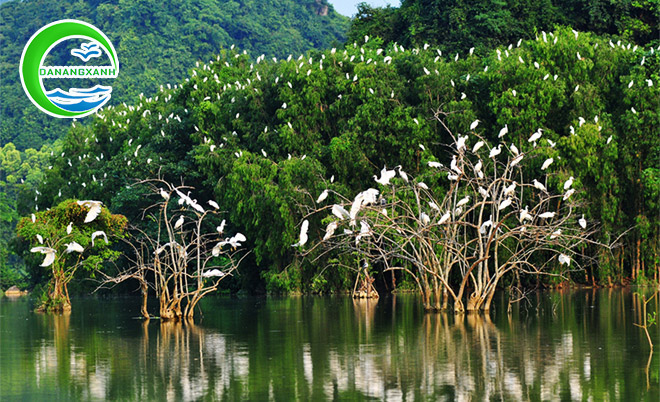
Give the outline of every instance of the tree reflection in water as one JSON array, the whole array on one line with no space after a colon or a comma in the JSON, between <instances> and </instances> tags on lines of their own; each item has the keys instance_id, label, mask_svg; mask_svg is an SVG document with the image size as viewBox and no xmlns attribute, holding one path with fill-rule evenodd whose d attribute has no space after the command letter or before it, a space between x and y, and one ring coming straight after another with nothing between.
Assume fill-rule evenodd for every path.
<instances>
[{"instance_id":1,"label":"tree reflection in water","mask_svg":"<svg viewBox=\"0 0 660 402\"><path fill-rule=\"evenodd\" d=\"M126 313L126 301L87 301L68 315L57 316L32 314L20 304L0 301L0 370L0 399L89 399L168 400L231 399L254 400L402 399L461 400L530 400L577 399L658 400L658 354L651 363L648 388L645 374L648 352L645 334L632 325L637 316L630 292L617 290L545 293L538 296L539 309L515 306L511 315L497 313L507 309L503 300L492 315L424 314L412 296L382 297L377 301L346 298L227 299L209 300L203 310L215 312L192 324L134 320L137 312ZM658 340L660 334L655 327L652 338Z\"/></svg>"}]
</instances>

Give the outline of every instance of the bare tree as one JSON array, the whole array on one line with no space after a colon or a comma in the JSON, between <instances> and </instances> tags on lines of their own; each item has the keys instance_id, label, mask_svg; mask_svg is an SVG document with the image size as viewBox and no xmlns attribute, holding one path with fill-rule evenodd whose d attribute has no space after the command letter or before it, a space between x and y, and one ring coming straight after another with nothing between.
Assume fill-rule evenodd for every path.
<instances>
[{"instance_id":1,"label":"bare tree","mask_svg":"<svg viewBox=\"0 0 660 402\"><path fill-rule=\"evenodd\" d=\"M391 170L384 168L376 179L381 189L370 188L351 198L340 196L345 202L311 210L308 216L332 209L333 218L326 219L327 227L323 240L308 250L307 254L318 247L325 250L359 254L364 260L382 263L386 270L404 270L412 276L423 296L424 307L428 310L447 310L451 303L455 312L490 310L492 298L502 277L509 273L556 275L561 277L570 270L582 269L579 263L592 261L579 253L582 244L589 242L598 224L588 223L575 212L579 206L572 187L572 177L558 185L564 192L555 194L547 187L553 161L550 157L543 164L543 176L536 178L526 177L528 162L543 155L549 148L536 145L542 135L541 130L533 134L529 141L528 152L522 152L514 145L503 141L496 146L489 146L487 141L474 131L467 135L457 137L445 126L454 142L445 146L453 153L450 167L443 166L425 149L426 171L417 179L405 173L400 166Z\"/></svg>"},{"instance_id":2,"label":"bare tree","mask_svg":"<svg viewBox=\"0 0 660 402\"><path fill-rule=\"evenodd\" d=\"M142 293L142 316L149 317L146 306L148 289L153 289L159 301L160 319L165 320L193 319L196 304L206 295L218 289L221 280L228 276L236 269L246 254L240 256L237 250L246 239L241 233L222 239L225 221L214 229L204 220L210 215L219 213L217 204L213 201L209 201L210 208L206 209L190 196L191 187L175 186L161 179L151 179L138 182L137 185L148 185L151 195L156 197L159 201L144 209L141 220L155 222L157 226L153 233L132 226L132 236L126 241L132 252L132 256L126 255L128 263L114 275L104 275L100 287L113 286L118 283L131 279L139 281Z\"/></svg>"}]
</instances>

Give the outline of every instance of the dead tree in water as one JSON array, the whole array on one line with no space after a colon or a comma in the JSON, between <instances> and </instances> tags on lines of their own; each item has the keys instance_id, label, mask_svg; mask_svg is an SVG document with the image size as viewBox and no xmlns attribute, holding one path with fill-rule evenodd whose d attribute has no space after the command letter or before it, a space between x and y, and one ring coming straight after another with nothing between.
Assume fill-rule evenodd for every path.
<instances>
[{"instance_id":1,"label":"dead tree in water","mask_svg":"<svg viewBox=\"0 0 660 402\"><path fill-rule=\"evenodd\" d=\"M240 257L238 249L246 239L240 232L231 237L221 238L225 231L225 221L215 228L211 227L205 220L208 216L221 213L215 201L209 201L210 208L206 209L190 196L190 187L175 186L161 179L140 181L137 185L149 185L150 193L159 199L143 211L143 219L157 223L156 229L149 232L133 227L132 235L127 241L133 255L127 257L128 266L113 276L104 275L100 287L113 286L118 283L131 279L138 280L142 294L142 305L141 312L144 317L149 318L146 306L148 289L153 289L159 301L159 313L162 320L192 319L198 302L206 295L218 289L220 282L234 271L245 256Z\"/></svg>"}]
</instances>

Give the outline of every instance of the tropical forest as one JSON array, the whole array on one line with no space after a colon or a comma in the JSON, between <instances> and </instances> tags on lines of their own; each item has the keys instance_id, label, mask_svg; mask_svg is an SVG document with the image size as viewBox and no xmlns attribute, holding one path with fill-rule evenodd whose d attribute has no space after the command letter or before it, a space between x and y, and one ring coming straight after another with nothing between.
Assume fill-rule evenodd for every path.
<instances>
[{"instance_id":1,"label":"tropical forest","mask_svg":"<svg viewBox=\"0 0 660 402\"><path fill-rule=\"evenodd\" d=\"M9 0L0 4L0 399L253 400L557 400L656 400L660 395L660 363L653 349L659 343L660 243L660 7L655 1L487 1L403 0L395 7L357 3L355 15L342 16L328 0L43 1ZM28 42L42 27L59 20L78 20L102 30L116 51L120 67L108 102L79 118L54 118L26 94L23 61ZM51 46L40 65L73 66L79 38ZM41 89L88 88L99 83L90 78L42 79Z\"/></svg>"}]
</instances>

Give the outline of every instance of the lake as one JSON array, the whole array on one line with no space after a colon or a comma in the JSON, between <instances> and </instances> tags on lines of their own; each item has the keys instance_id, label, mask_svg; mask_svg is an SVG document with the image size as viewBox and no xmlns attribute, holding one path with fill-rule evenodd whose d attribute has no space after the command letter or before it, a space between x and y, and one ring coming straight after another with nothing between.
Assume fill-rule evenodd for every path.
<instances>
[{"instance_id":1,"label":"lake","mask_svg":"<svg viewBox=\"0 0 660 402\"><path fill-rule=\"evenodd\" d=\"M197 317L195 326L140 320L138 299L72 299L73 311L68 315L56 316L33 313L31 300L0 298L0 400L283 400L321 401L326 400L535 400L659 400L660 351L649 357L649 346L643 331L632 324L640 320L639 307L630 289L537 292L507 315L504 300L496 300L491 316L424 314L415 295L386 296L375 302L355 302L347 297L233 298L210 298L200 303L205 315ZM660 332L655 325L650 333L655 344L660 346ZM653 301L649 309L657 310L658 305Z\"/></svg>"}]
</instances>

